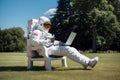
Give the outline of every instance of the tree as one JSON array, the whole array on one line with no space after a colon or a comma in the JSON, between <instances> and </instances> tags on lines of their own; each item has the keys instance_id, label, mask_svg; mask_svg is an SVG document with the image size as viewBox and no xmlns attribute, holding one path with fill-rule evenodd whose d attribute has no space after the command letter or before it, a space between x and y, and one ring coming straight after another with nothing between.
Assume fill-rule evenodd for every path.
<instances>
[{"instance_id":1,"label":"tree","mask_svg":"<svg viewBox=\"0 0 120 80\"><path fill-rule=\"evenodd\" d=\"M93 1L87 0L74 0L73 3L74 1L73 10L74 8L74 13L80 14L79 15L79 17L74 17L74 19L77 18L79 18L79 29L77 30L80 30L76 33L81 34L83 35L80 35L80 39L82 39L78 41L81 41L78 43L82 45L80 46L86 46L87 49L88 48L92 48L92 40L93 40L95 47L97 44L97 49L102 50L108 49L113 40L116 35L116 31L119 30L119 24L117 20L116 15L114 15L113 10L114 12L114 7L108 3L108 0L91 0ZM87 46L88 44L91 46ZM88 40L85 40L86 39Z\"/></svg>"},{"instance_id":2,"label":"tree","mask_svg":"<svg viewBox=\"0 0 120 80\"><path fill-rule=\"evenodd\" d=\"M63 41L63 42L67 39L69 32L71 26L67 24L69 24L70 8L71 10L70 1L71 0L59 0L58 3L58 5L56 13L52 19L51 20L52 24L52 28L50 32L53 32L51 33L55 34L57 40Z\"/></svg>"},{"instance_id":3,"label":"tree","mask_svg":"<svg viewBox=\"0 0 120 80\"><path fill-rule=\"evenodd\" d=\"M98 50L105 50L110 49L110 45L112 44L114 39L119 39L120 38L115 38L119 35L116 35L116 32L119 32L120 28L120 17L119 13L120 9L120 1L118 0L91 0L93 1L89 0L59 0L58 3L57 11L53 18L50 20L52 20L52 24L53 26L51 31L55 34L58 40L65 40L65 37L67 40L67 37L68 33L74 29L74 30L77 34L77 36L75 39L74 45L72 45L78 49L84 50L89 49L93 49L93 52L96 52L96 48ZM118 41L120 40L116 40ZM62 35L63 34L65 35Z\"/></svg>"},{"instance_id":4,"label":"tree","mask_svg":"<svg viewBox=\"0 0 120 80\"><path fill-rule=\"evenodd\" d=\"M18 27L13 27L15 28L4 29L6 30L0 30L1 37L0 38L0 51L3 52L10 52L23 51L25 50L25 44L24 31L23 32L22 28Z\"/></svg>"},{"instance_id":5,"label":"tree","mask_svg":"<svg viewBox=\"0 0 120 80\"><path fill-rule=\"evenodd\" d=\"M94 18L96 21L95 25L96 23L96 32L97 36L96 34L97 38L96 36L96 42L97 48L98 50L102 50L109 49L109 46L112 44L113 40L116 36L116 31L120 28L118 26L119 24L117 20L115 14L114 16L113 12L109 11L101 11L97 10L95 11L96 13L92 15L97 15L96 18Z\"/></svg>"},{"instance_id":6,"label":"tree","mask_svg":"<svg viewBox=\"0 0 120 80\"><path fill-rule=\"evenodd\" d=\"M114 38L113 42L110 47L110 50L113 50L120 51L120 31L116 33L116 37Z\"/></svg>"},{"instance_id":7,"label":"tree","mask_svg":"<svg viewBox=\"0 0 120 80\"><path fill-rule=\"evenodd\" d=\"M114 11L113 11L116 16L117 16L117 19L120 23L120 14L119 16L120 12L120 0L108 0L108 3L112 5L114 7Z\"/></svg>"},{"instance_id":8,"label":"tree","mask_svg":"<svg viewBox=\"0 0 120 80\"><path fill-rule=\"evenodd\" d=\"M111 5L114 6L114 14L116 15L117 19L119 22L119 27L120 25L120 14L119 16L120 12L120 0L108 0ZM116 34L117 34L116 37L115 37L113 42L111 46L110 45L110 49L115 50L116 50L120 51L120 31L117 31Z\"/></svg>"}]
</instances>

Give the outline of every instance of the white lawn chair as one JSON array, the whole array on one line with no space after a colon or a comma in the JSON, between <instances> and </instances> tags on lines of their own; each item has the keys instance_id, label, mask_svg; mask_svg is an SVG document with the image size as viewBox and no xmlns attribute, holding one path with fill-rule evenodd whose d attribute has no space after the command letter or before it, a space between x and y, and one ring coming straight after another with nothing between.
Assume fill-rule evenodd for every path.
<instances>
[{"instance_id":1,"label":"white lawn chair","mask_svg":"<svg viewBox=\"0 0 120 80\"><path fill-rule=\"evenodd\" d=\"M33 61L44 61L45 62L45 66L46 70L52 70L51 65L51 60L60 60L58 59L62 60L62 66L67 67L66 57L64 56L52 56L52 57L48 55L47 51L48 53L48 51L46 47L45 46L35 47L31 46L30 41L30 37L29 39L31 32L31 31L33 27L31 26L39 22L37 21L39 20L33 19L32 19L28 21L27 34L28 34L27 43L27 52L28 62L27 69L32 69L33 65ZM40 50L42 54L43 54L45 55L37 56L38 57L34 56L33 55L35 54L36 50L40 49L38 50Z\"/></svg>"}]
</instances>

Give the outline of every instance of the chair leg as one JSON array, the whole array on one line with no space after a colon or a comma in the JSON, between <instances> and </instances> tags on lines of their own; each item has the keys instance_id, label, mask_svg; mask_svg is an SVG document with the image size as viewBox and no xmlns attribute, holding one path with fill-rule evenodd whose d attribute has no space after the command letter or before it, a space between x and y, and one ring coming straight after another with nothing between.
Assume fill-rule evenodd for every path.
<instances>
[{"instance_id":1,"label":"chair leg","mask_svg":"<svg viewBox=\"0 0 120 80\"><path fill-rule=\"evenodd\" d=\"M51 65L51 60L48 58L45 62L45 66L46 70L52 71L50 70L52 70Z\"/></svg>"},{"instance_id":2,"label":"chair leg","mask_svg":"<svg viewBox=\"0 0 120 80\"><path fill-rule=\"evenodd\" d=\"M66 57L63 57L62 62L62 66L67 67L67 62Z\"/></svg>"},{"instance_id":3,"label":"chair leg","mask_svg":"<svg viewBox=\"0 0 120 80\"><path fill-rule=\"evenodd\" d=\"M33 61L31 61L28 57L28 65L27 69L32 69L33 67Z\"/></svg>"}]
</instances>

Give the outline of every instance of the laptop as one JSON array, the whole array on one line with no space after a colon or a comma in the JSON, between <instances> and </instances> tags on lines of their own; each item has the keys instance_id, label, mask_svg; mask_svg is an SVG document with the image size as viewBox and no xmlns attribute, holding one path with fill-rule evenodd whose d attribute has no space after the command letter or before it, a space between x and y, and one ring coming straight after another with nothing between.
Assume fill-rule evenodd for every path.
<instances>
[{"instance_id":1,"label":"laptop","mask_svg":"<svg viewBox=\"0 0 120 80\"><path fill-rule=\"evenodd\" d=\"M72 43L77 34L75 32L71 32L66 42L67 43L61 43L61 42L56 40L55 42L54 40L54 46L70 46Z\"/></svg>"},{"instance_id":2,"label":"laptop","mask_svg":"<svg viewBox=\"0 0 120 80\"><path fill-rule=\"evenodd\" d=\"M71 32L71 33L66 42L65 45L71 45L77 34L75 32Z\"/></svg>"}]
</instances>

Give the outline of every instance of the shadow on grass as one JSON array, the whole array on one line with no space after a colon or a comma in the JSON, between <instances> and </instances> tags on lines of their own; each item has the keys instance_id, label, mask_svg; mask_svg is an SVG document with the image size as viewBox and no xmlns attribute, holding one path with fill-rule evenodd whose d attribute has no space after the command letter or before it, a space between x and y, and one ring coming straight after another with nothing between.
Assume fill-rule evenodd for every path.
<instances>
[{"instance_id":1,"label":"shadow on grass","mask_svg":"<svg viewBox=\"0 0 120 80\"><path fill-rule=\"evenodd\" d=\"M45 67L43 66L34 66L33 69L29 70L28 70L26 66L3 66L1 67L0 65L0 71L45 71Z\"/></svg>"},{"instance_id":2,"label":"shadow on grass","mask_svg":"<svg viewBox=\"0 0 120 80\"><path fill-rule=\"evenodd\" d=\"M30 70L28 70L26 66L3 66L1 67L0 65L0 71L46 71L45 66L35 66ZM55 71L63 71L76 70L92 70L90 69L77 68L62 68L60 69L52 67L52 70Z\"/></svg>"},{"instance_id":3,"label":"shadow on grass","mask_svg":"<svg viewBox=\"0 0 120 80\"><path fill-rule=\"evenodd\" d=\"M65 68L63 69L54 69L54 71L64 71L77 70L92 70L88 68L89 69L79 68Z\"/></svg>"}]
</instances>

